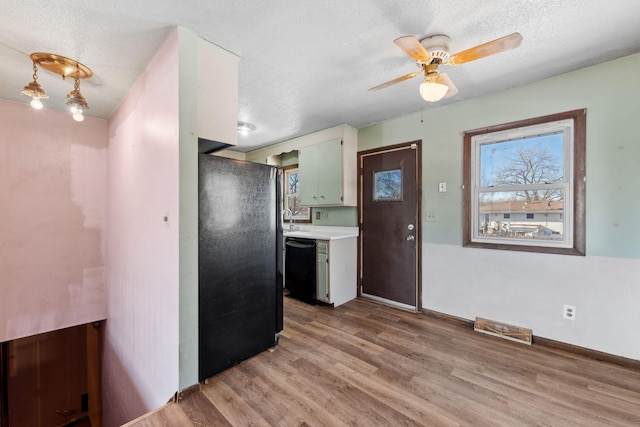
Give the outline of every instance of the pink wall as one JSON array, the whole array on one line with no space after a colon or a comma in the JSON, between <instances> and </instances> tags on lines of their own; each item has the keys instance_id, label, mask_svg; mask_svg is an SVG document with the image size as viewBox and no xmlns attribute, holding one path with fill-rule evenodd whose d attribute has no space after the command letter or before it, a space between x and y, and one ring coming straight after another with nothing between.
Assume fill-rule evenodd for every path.
<instances>
[{"instance_id":1,"label":"pink wall","mask_svg":"<svg viewBox=\"0 0 640 427\"><path fill-rule=\"evenodd\" d=\"M105 271L105 244L107 189L107 121L87 117L83 123L74 122L69 114L47 110L36 111L30 108L25 97L25 104L0 100L0 342L106 318Z\"/></svg>"},{"instance_id":2,"label":"pink wall","mask_svg":"<svg viewBox=\"0 0 640 427\"><path fill-rule=\"evenodd\" d=\"M166 403L178 389L179 373L179 267L179 149L178 126L179 108L177 31L174 30L108 121L109 157L109 203L108 212L109 234L107 254L109 296L103 359L103 389L104 419L106 427L119 425Z\"/></svg>"}]
</instances>

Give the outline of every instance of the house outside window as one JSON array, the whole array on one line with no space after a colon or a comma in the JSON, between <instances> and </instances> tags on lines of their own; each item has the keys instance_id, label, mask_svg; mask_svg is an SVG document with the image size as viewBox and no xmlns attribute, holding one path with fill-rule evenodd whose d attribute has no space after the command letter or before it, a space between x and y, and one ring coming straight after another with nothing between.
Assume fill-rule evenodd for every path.
<instances>
[{"instance_id":1,"label":"house outside window","mask_svg":"<svg viewBox=\"0 0 640 427\"><path fill-rule=\"evenodd\" d=\"M585 110L568 112L466 132L464 139L464 170L465 210L464 246L584 255L585 199Z\"/></svg>"}]
</instances>

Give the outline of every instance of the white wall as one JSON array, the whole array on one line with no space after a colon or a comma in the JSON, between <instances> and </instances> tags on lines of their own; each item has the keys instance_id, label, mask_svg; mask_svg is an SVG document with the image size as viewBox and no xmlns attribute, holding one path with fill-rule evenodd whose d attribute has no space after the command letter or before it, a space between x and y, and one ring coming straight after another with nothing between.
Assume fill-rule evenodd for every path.
<instances>
[{"instance_id":1,"label":"white wall","mask_svg":"<svg viewBox=\"0 0 640 427\"><path fill-rule=\"evenodd\" d=\"M633 332L640 323L640 288L638 279L640 273L640 129L636 124L640 113L640 77L640 54L499 93L424 111L424 122L420 113L388 121L359 131L359 151L419 139L423 140L423 262L422 266L423 304L425 308L469 319L479 316L531 328L535 335L634 359L640 359L640 341ZM527 253L462 247L462 151L463 131L580 108L587 108L587 162L586 257ZM562 319L562 304L576 305L576 319L572 321ZM437 182L448 182L447 193L437 193ZM437 222L425 222L426 211L436 215Z\"/></svg>"},{"instance_id":2,"label":"white wall","mask_svg":"<svg viewBox=\"0 0 640 427\"><path fill-rule=\"evenodd\" d=\"M194 33L183 28L178 28L179 58L179 88L180 96L179 119L179 138L180 142L179 153L180 182L179 195L180 222L179 226L180 240L179 252L180 288L179 296L180 304L179 328L180 333L179 352L179 388L183 389L198 382L198 316L199 309L198 280L198 165L197 157L198 153L198 97L198 52L202 47Z\"/></svg>"},{"instance_id":3,"label":"white wall","mask_svg":"<svg viewBox=\"0 0 640 427\"><path fill-rule=\"evenodd\" d=\"M107 255L108 287L108 317L105 330L103 369L104 419L106 426L119 425L167 402L178 389L179 338L179 233L178 44L177 30L174 30L108 121L109 143L109 205L108 210L109 232Z\"/></svg>"},{"instance_id":4,"label":"white wall","mask_svg":"<svg viewBox=\"0 0 640 427\"><path fill-rule=\"evenodd\" d=\"M74 122L69 114L45 109L36 111L30 107L26 96L24 104L0 100L0 342L104 319L106 315L105 268L107 164L106 121L87 117L83 123Z\"/></svg>"}]
</instances>

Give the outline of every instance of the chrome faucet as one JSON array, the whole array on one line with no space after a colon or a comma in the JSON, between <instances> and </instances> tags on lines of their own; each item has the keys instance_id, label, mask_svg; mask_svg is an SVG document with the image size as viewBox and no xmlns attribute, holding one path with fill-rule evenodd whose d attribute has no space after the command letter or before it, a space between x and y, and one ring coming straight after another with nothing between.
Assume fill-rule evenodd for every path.
<instances>
[{"instance_id":1,"label":"chrome faucet","mask_svg":"<svg viewBox=\"0 0 640 427\"><path fill-rule=\"evenodd\" d=\"M293 214L291 210L292 209L287 208L282 212L287 213L288 213L289 217L289 231L294 231L295 229Z\"/></svg>"}]
</instances>

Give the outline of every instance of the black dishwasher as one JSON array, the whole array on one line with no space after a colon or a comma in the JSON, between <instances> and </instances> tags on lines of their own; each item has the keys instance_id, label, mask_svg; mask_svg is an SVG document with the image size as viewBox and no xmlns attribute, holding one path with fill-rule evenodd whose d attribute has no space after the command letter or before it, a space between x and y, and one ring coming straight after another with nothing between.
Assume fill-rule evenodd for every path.
<instances>
[{"instance_id":1,"label":"black dishwasher","mask_svg":"<svg viewBox=\"0 0 640 427\"><path fill-rule=\"evenodd\" d=\"M316 303L316 244L315 240L289 237L285 241L285 288L289 293L290 296L309 303Z\"/></svg>"}]
</instances>

